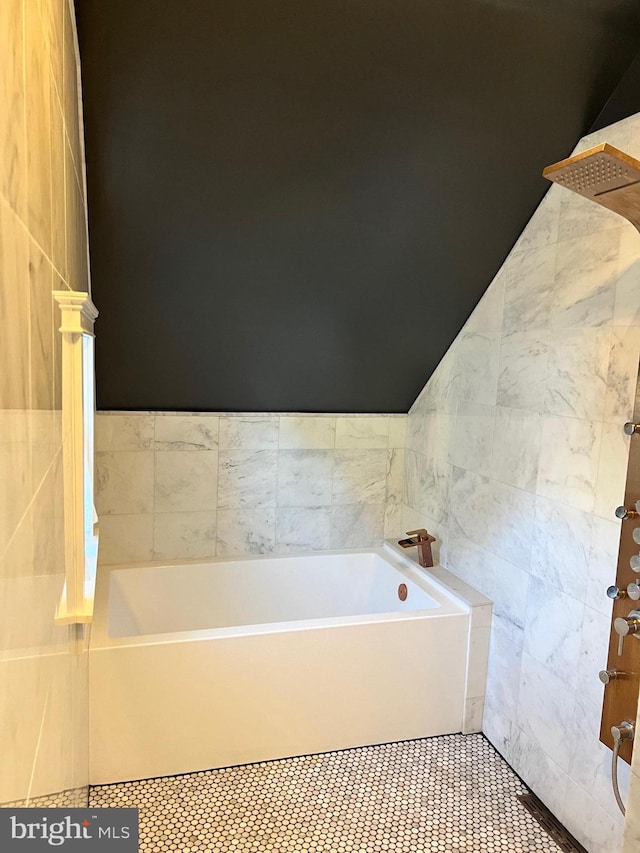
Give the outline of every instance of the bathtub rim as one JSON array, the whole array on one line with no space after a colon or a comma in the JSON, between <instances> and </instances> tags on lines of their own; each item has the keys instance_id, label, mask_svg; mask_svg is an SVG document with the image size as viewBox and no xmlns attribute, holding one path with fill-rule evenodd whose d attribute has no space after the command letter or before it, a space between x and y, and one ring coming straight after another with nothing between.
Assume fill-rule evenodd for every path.
<instances>
[{"instance_id":1,"label":"bathtub rim","mask_svg":"<svg viewBox=\"0 0 640 853\"><path fill-rule=\"evenodd\" d=\"M329 551L303 551L283 554L235 555L174 561L160 560L100 566L98 570L95 613L89 636L89 652L95 652L107 649L194 642L223 638L239 638L266 634L327 629L331 627L341 627L429 618L435 619L458 616L468 616L480 605L492 606L490 600L441 567L425 570L393 541L386 541L380 546L355 549L341 549ZM380 556L395 570L436 600L438 607L434 608L321 618L309 620L293 620L216 628L111 637L108 632L109 580L112 571L125 571L129 569L195 566L219 563L253 562L269 559L338 556L346 554L373 554Z\"/></svg>"}]
</instances>

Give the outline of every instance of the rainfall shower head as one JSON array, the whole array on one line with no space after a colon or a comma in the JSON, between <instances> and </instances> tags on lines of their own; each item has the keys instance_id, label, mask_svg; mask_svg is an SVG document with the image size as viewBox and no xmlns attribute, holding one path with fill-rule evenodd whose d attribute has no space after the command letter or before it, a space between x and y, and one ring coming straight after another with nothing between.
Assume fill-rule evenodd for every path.
<instances>
[{"instance_id":1,"label":"rainfall shower head","mask_svg":"<svg viewBox=\"0 0 640 853\"><path fill-rule=\"evenodd\" d=\"M640 231L640 162L605 142L591 149L547 167L543 171L544 177L579 194L624 217Z\"/></svg>"}]
</instances>

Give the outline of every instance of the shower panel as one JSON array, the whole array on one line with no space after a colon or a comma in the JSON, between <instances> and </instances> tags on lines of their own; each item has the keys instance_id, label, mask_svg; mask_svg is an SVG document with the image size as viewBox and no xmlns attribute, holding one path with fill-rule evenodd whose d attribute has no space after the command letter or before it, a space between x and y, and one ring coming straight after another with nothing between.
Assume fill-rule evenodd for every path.
<instances>
[{"instance_id":1,"label":"shower panel","mask_svg":"<svg viewBox=\"0 0 640 853\"><path fill-rule=\"evenodd\" d=\"M605 685L605 690L600 740L613 750L614 740L612 729L624 722L636 722L640 682L640 620L635 613L640 611L640 438L636 427L640 420L640 377L639 379L634 415L634 422L621 427L631 437L624 505L616 509L616 515L621 521L621 529L616 582L606 592L613 601L612 627L606 669L599 674ZM619 747L619 756L630 764L634 740L623 740Z\"/></svg>"},{"instance_id":2,"label":"shower panel","mask_svg":"<svg viewBox=\"0 0 640 853\"><path fill-rule=\"evenodd\" d=\"M640 434L640 387L636 397L633 423L621 424L620 429L630 436L630 452L624 505L616 510L615 515L621 522L621 530L616 583L601 593L613 599L613 613L607 663L599 676L605 687L600 740L613 750L614 766L618 755L630 764L632 754L640 684ZM640 161L606 143L602 144L545 168L542 176L624 217L640 232ZM617 794L620 809L625 810Z\"/></svg>"}]
</instances>

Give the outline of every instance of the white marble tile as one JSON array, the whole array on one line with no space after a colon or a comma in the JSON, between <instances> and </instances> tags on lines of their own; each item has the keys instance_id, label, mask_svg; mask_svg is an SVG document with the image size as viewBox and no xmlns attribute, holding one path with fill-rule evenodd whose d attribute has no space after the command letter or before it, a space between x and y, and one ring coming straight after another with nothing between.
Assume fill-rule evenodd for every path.
<instances>
[{"instance_id":1,"label":"white marble tile","mask_svg":"<svg viewBox=\"0 0 640 853\"><path fill-rule=\"evenodd\" d=\"M50 89L50 144L51 164L52 230L51 254L50 259L62 279L67 280L66 259L66 234L65 207L66 199L65 176L65 135L64 122L56 88L52 78ZM53 289L61 289L58 285Z\"/></svg>"},{"instance_id":2,"label":"white marble tile","mask_svg":"<svg viewBox=\"0 0 640 853\"><path fill-rule=\"evenodd\" d=\"M384 538L398 537L402 535L402 504L404 500L405 484L405 451L401 449L391 449L389 453L389 465L386 483L386 495L384 529Z\"/></svg>"},{"instance_id":3,"label":"white marble tile","mask_svg":"<svg viewBox=\"0 0 640 853\"><path fill-rule=\"evenodd\" d=\"M410 412L431 410L436 408L440 411L455 412L458 397L457 382L457 340L447 351L437 366L426 384L410 408Z\"/></svg>"},{"instance_id":4,"label":"white marble tile","mask_svg":"<svg viewBox=\"0 0 640 853\"><path fill-rule=\"evenodd\" d=\"M455 424L455 436L452 451L452 463L458 467L472 470L478 473L488 475L491 470L493 440L494 436L495 406L488 406L476 403L469 404L460 400L458 407Z\"/></svg>"},{"instance_id":5,"label":"white marble tile","mask_svg":"<svg viewBox=\"0 0 640 853\"><path fill-rule=\"evenodd\" d=\"M616 229L594 234L587 242L582 238L558 243L551 321L551 325L557 328L569 328L608 325L612 323L616 288L617 260L621 232Z\"/></svg>"},{"instance_id":6,"label":"white marble tile","mask_svg":"<svg viewBox=\"0 0 640 853\"><path fill-rule=\"evenodd\" d=\"M296 416L281 416L279 427L279 449L333 449L335 444L336 417Z\"/></svg>"},{"instance_id":7,"label":"white marble tile","mask_svg":"<svg viewBox=\"0 0 640 853\"><path fill-rule=\"evenodd\" d=\"M73 157L69 143L65 140L65 206L67 223L76 223L76 227L66 227L65 265L67 273L67 281L70 287L75 290L88 290L86 234L84 228L80 226L84 216L84 210L74 164Z\"/></svg>"},{"instance_id":8,"label":"white marble tile","mask_svg":"<svg viewBox=\"0 0 640 853\"><path fill-rule=\"evenodd\" d=\"M482 697L486 694L489 647L491 632L491 626L472 627L470 633L468 666L466 688L466 698Z\"/></svg>"},{"instance_id":9,"label":"white marble tile","mask_svg":"<svg viewBox=\"0 0 640 853\"><path fill-rule=\"evenodd\" d=\"M559 211L561 196L561 188L551 185L543 199L519 238L515 247L518 252L538 247L549 246L557 241Z\"/></svg>"},{"instance_id":10,"label":"white marble tile","mask_svg":"<svg viewBox=\"0 0 640 853\"><path fill-rule=\"evenodd\" d=\"M347 417L343 416L336 419L336 428L335 445L337 449L380 449L388 447L389 431L389 425L390 419L386 417Z\"/></svg>"},{"instance_id":11,"label":"white marble tile","mask_svg":"<svg viewBox=\"0 0 640 853\"><path fill-rule=\"evenodd\" d=\"M0 37L3 45L12 46L11 50L5 49L3 57L3 73L0 79L0 114L2 118L0 125L0 161L2 165L0 183L0 194L4 196L15 211L26 219L26 183L24 179L27 169L24 112L23 51L23 0L5 0L0 6Z\"/></svg>"},{"instance_id":12,"label":"white marble tile","mask_svg":"<svg viewBox=\"0 0 640 853\"><path fill-rule=\"evenodd\" d=\"M606 595L606 589L615 582L617 569L618 552L620 540L620 522L615 519L611 520L593 516L591 541L588 564L587 582L585 593L585 603L610 619L612 607L612 602Z\"/></svg>"},{"instance_id":13,"label":"white marble tile","mask_svg":"<svg viewBox=\"0 0 640 853\"><path fill-rule=\"evenodd\" d=\"M581 633L584 614L584 604L572 597L564 594L550 585L533 577L530 581L525 626L525 652L545 667L550 672L561 673L565 685L576 685L582 637Z\"/></svg>"},{"instance_id":14,"label":"white marble tile","mask_svg":"<svg viewBox=\"0 0 640 853\"><path fill-rule=\"evenodd\" d=\"M39 4L27 3L24 7L24 81L27 154L27 169L28 223L29 231L48 256L51 251L51 160L49 152L50 138L50 102L51 70L45 36L40 15Z\"/></svg>"},{"instance_id":15,"label":"white marble tile","mask_svg":"<svg viewBox=\"0 0 640 853\"><path fill-rule=\"evenodd\" d=\"M0 377L0 408L26 412L29 408L29 252L29 244L25 231L13 213L0 201L0 273L2 280L0 291L0 315L4 318L11 317L12 323L3 322L3 332L0 338L0 358L3 365L13 365L11 370L2 370Z\"/></svg>"},{"instance_id":16,"label":"white marble tile","mask_svg":"<svg viewBox=\"0 0 640 853\"><path fill-rule=\"evenodd\" d=\"M58 316L54 316L54 305L51 294L53 287L53 271L50 263L35 242L30 241L29 252L29 315L30 367L30 409L53 411L55 390L54 369L54 331L57 335Z\"/></svg>"},{"instance_id":17,"label":"white marble tile","mask_svg":"<svg viewBox=\"0 0 640 853\"><path fill-rule=\"evenodd\" d=\"M379 545L382 541L384 525L384 506L364 503L335 506L331 507L331 532L330 545L332 549L349 548L356 548Z\"/></svg>"},{"instance_id":18,"label":"white marble tile","mask_svg":"<svg viewBox=\"0 0 640 853\"><path fill-rule=\"evenodd\" d=\"M598 676L600 671L607 668L607 658L611 628L611 618L589 607L585 607L577 681L580 687L580 695L590 701L600 709L603 702L604 688Z\"/></svg>"},{"instance_id":19,"label":"white marble tile","mask_svg":"<svg viewBox=\"0 0 640 853\"><path fill-rule=\"evenodd\" d=\"M566 504L538 496L536 500L531 567L532 575L556 587L560 590L576 599L583 600L586 588L591 540L592 520L593 516Z\"/></svg>"},{"instance_id":20,"label":"white marble tile","mask_svg":"<svg viewBox=\"0 0 640 853\"><path fill-rule=\"evenodd\" d=\"M503 332L505 336L514 333L531 332L535 330L546 329L549 323L552 301L555 270L555 246L538 246L534 249L512 253L506 263L506 282L504 300Z\"/></svg>"},{"instance_id":21,"label":"white marble tile","mask_svg":"<svg viewBox=\"0 0 640 853\"><path fill-rule=\"evenodd\" d=\"M560 198L560 205L558 229L558 240L562 241L582 238L587 244L592 236L611 229L620 229L623 220L617 215L603 207L573 192L565 191Z\"/></svg>"},{"instance_id":22,"label":"white marble tile","mask_svg":"<svg viewBox=\"0 0 640 853\"><path fill-rule=\"evenodd\" d=\"M393 417L389 418L389 430L388 445L390 449L404 449L406 444L407 424L408 419L406 415L401 417Z\"/></svg>"},{"instance_id":23,"label":"white marble tile","mask_svg":"<svg viewBox=\"0 0 640 853\"><path fill-rule=\"evenodd\" d=\"M495 411L495 425L490 472L491 476L503 483L529 491L534 491L536 485L542 434L542 417L535 412L498 406Z\"/></svg>"},{"instance_id":24,"label":"white marble tile","mask_svg":"<svg viewBox=\"0 0 640 853\"><path fill-rule=\"evenodd\" d=\"M595 499L594 512L598 515L607 519L614 518L615 509L624 502L625 489L629 456L630 437L624 434L622 424L618 423L603 423L600 454Z\"/></svg>"},{"instance_id":25,"label":"white marble tile","mask_svg":"<svg viewBox=\"0 0 640 853\"><path fill-rule=\"evenodd\" d=\"M252 450L269 450L278 448L279 417L244 416L233 416L229 417L221 417L219 423L219 447L226 450L235 449L247 451Z\"/></svg>"},{"instance_id":26,"label":"white marble tile","mask_svg":"<svg viewBox=\"0 0 640 853\"><path fill-rule=\"evenodd\" d=\"M165 451L187 451L214 450L218 448L219 417L214 415L199 415L156 415L155 420L155 449Z\"/></svg>"},{"instance_id":27,"label":"white marble tile","mask_svg":"<svg viewBox=\"0 0 640 853\"><path fill-rule=\"evenodd\" d=\"M2 547L0 551L0 578L29 578L35 573L33 514L28 508L23 517L18 519L12 524L5 523L0 530L2 534ZM0 648L6 648L6 633L0 628Z\"/></svg>"},{"instance_id":28,"label":"white marble tile","mask_svg":"<svg viewBox=\"0 0 640 853\"><path fill-rule=\"evenodd\" d=\"M545 404L545 411L549 414L595 420L601 420L604 416L611 334L609 328L583 328L577 329L554 330L550 339Z\"/></svg>"},{"instance_id":29,"label":"white marble tile","mask_svg":"<svg viewBox=\"0 0 640 853\"><path fill-rule=\"evenodd\" d=\"M640 121L636 113L609 126L605 129L608 137L617 148L640 160L640 140L638 139L640 128Z\"/></svg>"},{"instance_id":30,"label":"white marble tile","mask_svg":"<svg viewBox=\"0 0 640 853\"><path fill-rule=\"evenodd\" d=\"M450 516L467 538L487 549L498 556L523 568L528 568L531 548L534 511L534 495L458 468L454 468L450 507Z\"/></svg>"},{"instance_id":31,"label":"white marble tile","mask_svg":"<svg viewBox=\"0 0 640 853\"><path fill-rule=\"evenodd\" d=\"M504 337L502 342L498 381L497 400L498 405L506 407L525 409L535 412L543 412L546 386L548 355L548 330L535 330L533 331L515 332Z\"/></svg>"},{"instance_id":32,"label":"white marble tile","mask_svg":"<svg viewBox=\"0 0 640 853\"><path fill-rule=\"evenodd\" d=\"M622 819L614 797L611 782L611 750L599 741L601 719L602 701L594 702L579 691L577 695L572 740L572 756L570 768L570 777L592 796L610 815ZM621 793L626 800L630 774L630 769L626 762L619 761L618 776Z\"/></svg>"},{"instance_id":33,"label":"white marble tile","mask_svg":"<svg viewBox=\"0 0 640 853\"><path fill-rule=\"evenodd\" d=\"M42 659L36 656L30 655L11 659L2 663L3 691L7 696L18 696L29 697L29 701L6 703L2 719L3 731L11 733L11 738L6 738L4 749L5 754L11 758L11 762L4 762L0 778L0 795L3 803L20 796L26 796L29 789L30 777L42 722L48 687L47 681L40 676Z\"/></svg>"},{"instance_id":34,"label":"white marble tile","mask_svg":"<svg viewBox=\"0 0 640 853\"><path fill-rule=\"evenodd\" d=\"M629 788L629 797L627 803L627 813L624 831L624 836L623 845L621 853L636 853L640 847L640 776L633 772Z\"/></svg>"},{"instance_id":35,"label":"white marble tile","mask_svg":"<svg viewBox=\"0 0 640 853\"><path fill-rule=\"evenodd\" d=\"M95 483L97 514L144 514L153 512L154 484L154 455L152 451L125 451L121 452L104 452L96 453L96 476Z\"/></svg>"},{"instance_id":36,"label":"white marble tile","mask_svg":"<svg viewBox=\"0 0 640 853\"><path fill-rule=\"evenodd\" d=\"M632 419L637 385L640 354L640 325L636 327L614 327L612 330L605 409L604 420L620 424ZM640 234L637 239L640 243Z\"/></svg>"},{"instance_id":37,"label":"white marble tile","mask_svg":"<svg viewBox=\"0 0 640 853\"><path fill-rule=\"evenodd\" d=\"M499 332L502 328L505 277L504 266L501 271L497 274L481 298L464 326L464 332Z\"/></svg>"},{"instance_id":38,"label":"white marble tile","mask_svg":"<svg viewBox=\"0 0 640 853\"><path fill-rule=\"evenodd\" d=\"M484 709L484 695L477 697L465 699L462 734L470 734L482 732Z\"/></svg>"},{"instance_id":39,"label":"white marble tile","mask_svg":"<svg viewBox=\"0 0 640 853\"><path fill-rule=\"evenodd\" d=\"M529 578L529 573L498 557L490 552L486 552L483 570L482 591L486 593L493 602L493 612L494 622L498 624L503 631L510 634L518 641L525 623Z\"/></svg>"},{"instance_id":40,"label":"white marble tile","mask_svg":"<svg viewBox=\"0 0 640 853\"><path fill-rule=\"evenodd\" d=\"M568 688L564 675L560 677L552 670L544 666L525 652L522 658L522 667L518 698L517 722L526 736L531 739L534 755L537 747L563 772L567 774L570 763L575 699L575 692ZM553 810L558 807L556 796L561 793L553 783L552 778L547 779L538 777L535 766L541 759L540 755L535 758L533 768L526 759L521 761L513 754L513 768L522 776L538 795Z\"/></svg>"},{"instance_id":41,"label":"white marble tile","mask_svg":"<svg viewBox=\"0 0 640 853\"><path fill-rule=\"evenodd\" d=\"M374 504L383 504L385 499L386 483L388 468L388 450L370 450L354 449L336 451L334 459L333 488L333 504L369 503Z\"/></svg>"},{"instance_id":42,"label":"white marble tile","mask_svg":"<svg viewBox=\"0 0 640 853\"><path fill-rule=\"evenodd\" d=\"M31 471L31 445L27 442L17 442L12 444L8 443L0 445L0 481L4 484L11 484L11 488L4 487L0 489L0 553L6 548L16 528L26 511L33 494L33 487Z\"/></svg>"},{"instance_id":43,"label":"white marble tile","mask_svg":"<svg viewBox=\"0 0 640 853\"><path fill-rule=\"evenodd\" d=\"M97 413L95 421L95 446L97 451L124 451L147 450L153 449L154 427L154 415L110 415Z\"/></svg>"},{"instance_id":44,"label":"white marble tile","mask_svg":"<svg viewBox=\"0 0 640 853\"><path fill-rule=\"evenodd\" d=\"M195 559L214 556L216 552L216 512L174 512L154 515L154 559L167 559L171 560L188 559Z\"/></svg>"},{"instance_id":45,"label":"white marble tile","mask_svg":"<svg viewBox=\"0 0 640 853\"><path fill-rule=\"evenodd\" d=\"M217 536L216 555L221 556L236 554L253 554L270 553L274 551L276 526L275 510L271 508L257 508L253 507L248 509L239 508L229 509L219 509L217 519Z\"/></svg>"},{"instance_id":46,"label":"white marble tile","mask_svg":"<svg viewBox=\"0 0 640 853\"><path fill-rule=\"evenodd\" d=\"M602 432L602 424L590 421L571 418L550 416L543 419L541 452L539 463L537 486L537 493L569 504L585 511L592 511L595 503L596 489Z\"/></svg>"},{"instance_id":47,"label":"white marble tile","mask_svg":"<svg viewBox=\"0 0 640 853\"><path fill-rule=\"evenodd\" d=\"M588 850L593 850L599 853L619 853L622 836L622 820L613 817L602 809L599 803L579 786L569 779L563 816L563 821L565 825L578 841Z\"/></svg>"},{"instance_id":48,"label":"white marble tile","mask_svg":"<svg viewBox=\"0 0 640 853\"><path fill-rule=\"evenodd\" d=\"M388 500L384 510L384 530L383 535L384 539L398 539L402 537L404 533L403 522L403 511L401 503L393 503Z\"/></svg>"},{"instance_id":49,"label":"white marble tile","mask_svg":"<svg viewBox=\"0 0 640 853\"><path fill-rule=\"evenodd\" d=\"M506 632L501 629L500 624L495 624L492 629L489 655L487 683L487 699L497 711L507 719L512 720L516 719L524 636L523 631L516 632L512 631Z\"/></svg>"},{"instance_id":50,"label":"white marble tile","mask_svg":"<svg viewBox=\"0 0 640 853\"><path fill-rule=\"evenodd\" d=\"M618 261L614 311L614 323L618 326L640 326L640 289L638 285L640 274L640 239L638 233L634 227L630 226L621 232Z\"/></svg>"},{"instance_id":51,"label":"white marble tile","mask_svg":"<svg viewBox=\"0 0 640 853\"><path fill-rule=\"evenodd\" d=\"M491 628L493 615L493 605L483 593L474 589L460 579L456 579L456 591L468 601L472 602L471 621L471 633L477 628ZM489 640L487 635L487 640L486 651L488 657L488 644ZM453 575L449 571L449 578L451 578L453 584ZM464 590L468 591L467 595L464 594Z\"/></svg>"},{"instance_id":52,"label":"white marble tile","mask_svg":"<svg viewBox=\"0 0 640 853\"><path fill-rule=\"evenodd\" d=\"M154 518L152 514L136 515L103 515L99 523L99 549L98 556L100 564L124 564L151 560L153 556L153 530Z\"/></svg>"},{"instance_id":53,"label":"white marble tile","mask_svg":"<svg viewBox=\"0 0 640 853\"><path fill-rule=\"evenodd\" d=\"M218 467L218 451L155 451L155 473L154 506L155 513L202 511L211 511L216 509L218 501L217 483Z\"/></svg>"},{"instance_id":54,"label":"white marble tile","mask_svg":"<svg viewBox=\"0 0 640 853\"><path fill-rule=\"evenodd\" d=\"M510 764L531 789L547 806L557 816L562 815L565 801L568 779L566 773L559 765L556 759L556 753L552 753L554 758L550 757L532 735L514 726L510 754ZM544 701L544 696L537 696L538 704Z\"/></svg>"},{"instance_id":55,"label":"white marble tile","mask_svg":"<svg viewBox=\"0 0 640 853\"><path fill-rule=\"evenodd\" d=\"M493 703L491 697L487 695L484 703L483 726L482 730L484 735L489 741L509 763L512 744L512 731L515 727L515 723L504 714L502 708Z\"/></svg>"},{"instance_id":56,"label":"white marble tile","mask_svg":"<svg viewBox=\"0 0 640 853\"><path fill-rule=\"evenodd\" d=\"M331 530L331 509L325 506L311 507L278 507L276 515L276 527L275 550L280 553L315 550L325 550L330 548Z\"/></svg>"},{"instance_id":57,"label":"white marble tile","mask_svg":"<svg viewBox=\"0 0 640 853\"><path fill-rule=\"evenodd\" d=\"M392 449L388 451L388 463L386 485L386 499L388 503L394 504L401 504L405 497L405 461L406 451L402 449Z\"/></svg>"},{"instance_id":58,"label":"white marble tile","mask_svg":"<svg viewBox=\"0 0 640 853\"><path fill-rule=\"evenodd\" d=\"M218 487L218 508L261 507L275 506L277 477L277 452L273 451L220 451L219 456Z\"/></svg>"},{"instance_id":59,"label":"white marble tile","mask_svg":"<svg viewBox=\"0 0 640 853\"><path fill-rule=\"evenodd\" d=\"M496 404L498 373L500 354L500 335L496 332L477 333L464 331L456 340L455 349L457 360L455 371L455 380L458 399L465 400L468 404L475 403L491 405Z\"/></svg>"},{"instance_id":60,"label":"white marble tile","mask_svg":"<svg viewBox=\"0 0 640 853\"><path fill-rule=\"evenodd\" d=\"M456 417L455 413L432 410L425 411L417 410L409 415L407 425L406 448L428 457L435 457L445 462L451 462L453 450L455 443L455 433Z\"/></svg>"},{"instance_id":61,"label":"white marble tile","mask_svg":"<svg viewBox=\"0 0 640 853\"><path fill-rule=\"evenodd\" d=\"M406 449L427 455L434 455L430 452L435 430L434 420L436 416L436 410L431 410L425 411L420 408L416 408L409 414L407 422Z\"/></svg>"},{"instance_id":62,"label":"white marble tile","mask_svg":"<svg viewBox=\"0 0 640 853\"><path fill-rule=\"evenodd\" d=\"M451 476L451 466L439 459L426 457L406 450L405 454L406 466L406 477L407 503L416 510L440 523L445 522L448 516L449 504L449 491Z\"/></svg>"},{"instance_id":63,"label":"white marble tile","mask_svg":"<svg viewBox=\"0 0 640 853\"><path fill-rule=\"evenodd\" d=\"M63 467L62 452L56 454L44 478L37 488L29 509L31 516L33 535L33 565L37 575L56 574L63 578L65 570L64 484L63 479Z\"/></svg>"},{"instance_id":64,"label":"white marble tile","mask_svg":"<svg viewBox=\"0 0 640 853\"><path fill-rule=\"evenodd\" d=\"M454 521L449 524L449 531L446 567L457 576L475 588L484 591L484 584L485 564L489 556L488 552L467 538L457 523Z\"/></svg>"},{"instance_id":65,"label":"white marble tile","mask_svg":"<svg viewBox=\"0 0 640 853\"><path fill-rule=\"evenodd\" d=\"M277 505L283 507L297 507L330 505L332 498L333 452L329 450L281 450L278 455Z\"/></svg>"}]
</instances>

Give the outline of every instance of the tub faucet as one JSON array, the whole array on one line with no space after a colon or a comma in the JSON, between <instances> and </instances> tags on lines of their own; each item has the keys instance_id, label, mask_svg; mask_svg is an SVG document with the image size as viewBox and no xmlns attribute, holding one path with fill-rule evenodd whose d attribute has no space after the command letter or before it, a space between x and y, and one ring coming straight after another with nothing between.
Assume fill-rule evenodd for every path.
<instances>
[{"instance_id":1,"label":"tub faucet","mask_svg":"<svg viewBox=\"0 0 640 853\"><path fill-rule=\"evenodd\" d=\"M417 546L418 550L418 557L420 566L424 568L429 568L434 566L431 544L437 540L426 531L426 528L407 532L407 536L415 538L402 539L397 542L404 548Z\"/></svg>"}]
</instances>

